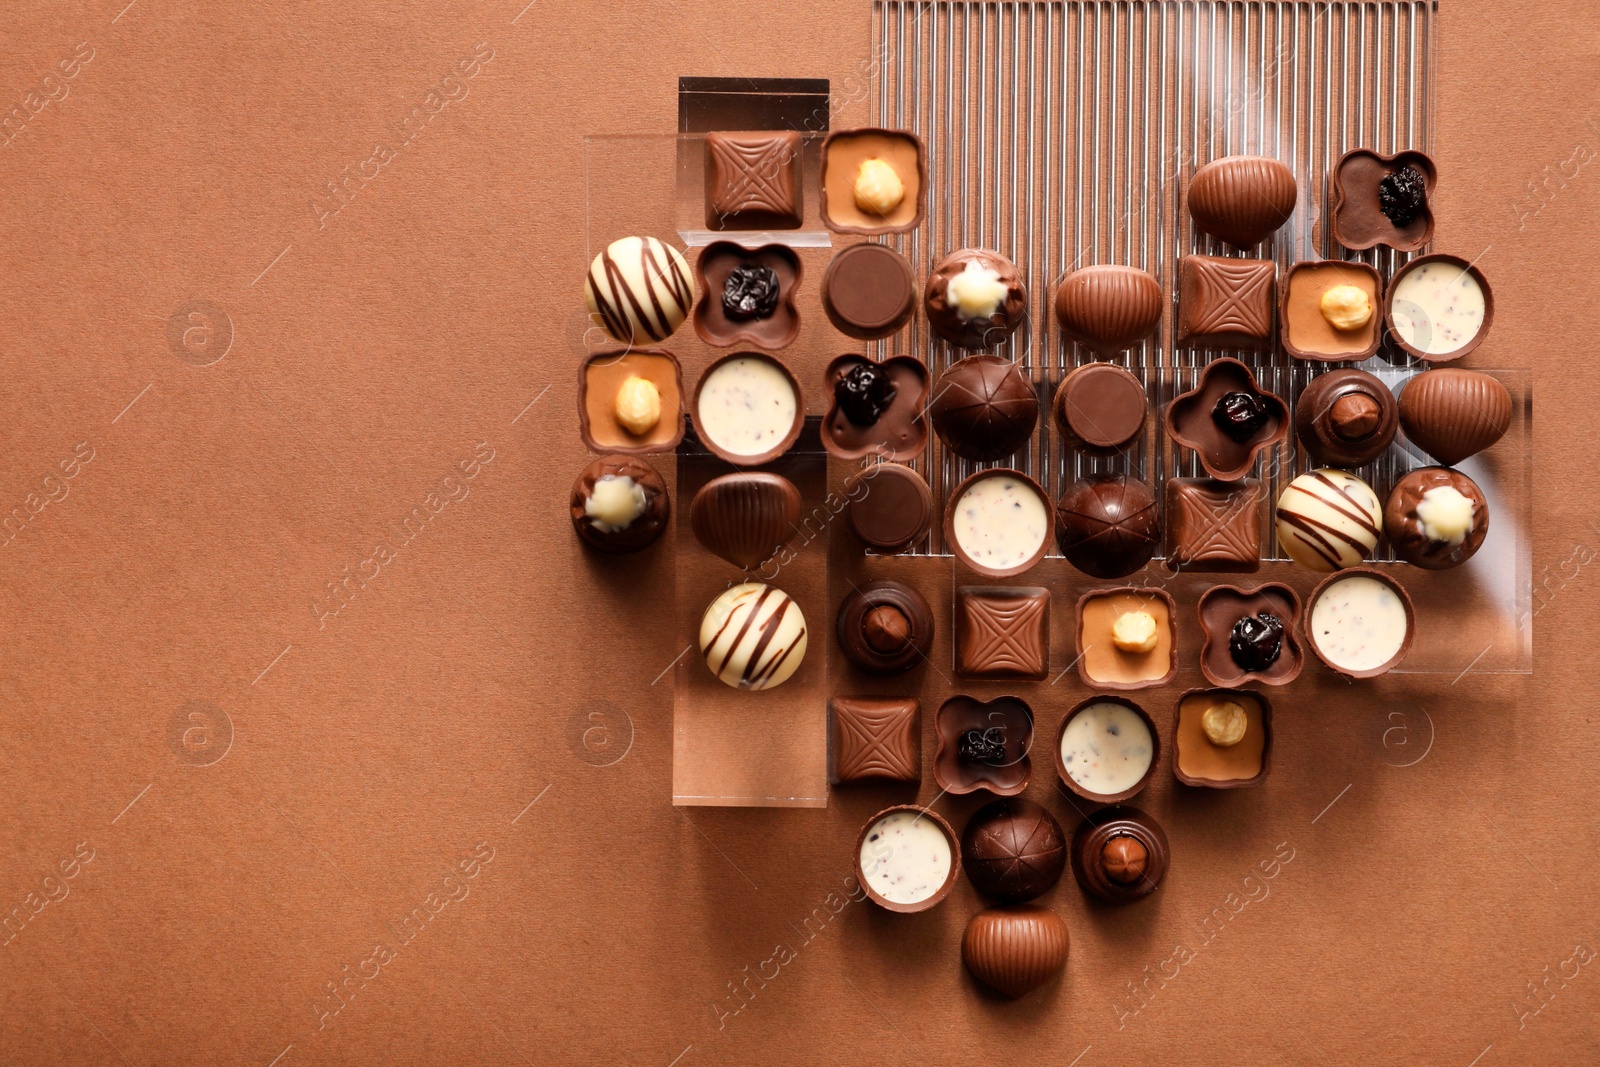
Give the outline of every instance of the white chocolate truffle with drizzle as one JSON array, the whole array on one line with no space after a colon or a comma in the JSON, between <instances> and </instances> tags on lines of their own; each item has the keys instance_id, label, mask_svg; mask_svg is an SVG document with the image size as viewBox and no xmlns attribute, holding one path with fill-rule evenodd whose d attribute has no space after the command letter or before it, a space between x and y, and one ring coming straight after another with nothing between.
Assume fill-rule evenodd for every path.
<instances>
[{"instance_id":1,"label":"white chocolate truffle with drizzle","mask_svg":"<svg viewBox=\"0 0 1600 1067\"><path fill-rule=\"evenodd\" d=\"M1374 491L1362 480L1340 469L1322 468L1295 478L1279 497L1276 509L1276 528L1281 547L1291 559L1315 571L1330 572L1355 566L1376 549L1382 524L1382 507Z\"/></svg>"},{"instance_id":2,"label":"white chocolate truffle with drizzle","mask_svg":"<svg viewBox=\"0 0 1600 1067\"><path fill-rule=\"evenodd\" d=\"M591 319L616 340L630 344L658 343L671 335L685 320L694 301L694 288L686 261L677 250L652 237L625 237L611 243L591 264L585 284L585 297Z\"/></svg>"},{"instance_id":3,"label":"white chocolate truffle with drizzle","mask_svg":"<svg viewBox=\"0 0 1600 1067\"><path fill-rule=\"evenodd\" d=\"M801 664L807 648L807 629L801 609L785 592L761 583L747 582L728 588L709 606L702 619L698 645L708 667L724 684L747 691L774 688L790 678Z\"/></svg>"}]
</instances>

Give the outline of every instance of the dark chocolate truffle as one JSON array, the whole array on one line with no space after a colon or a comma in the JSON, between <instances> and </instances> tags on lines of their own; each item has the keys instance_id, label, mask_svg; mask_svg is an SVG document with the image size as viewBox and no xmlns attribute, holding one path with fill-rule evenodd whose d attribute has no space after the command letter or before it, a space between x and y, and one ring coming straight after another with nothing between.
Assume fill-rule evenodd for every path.
<instances>
[{"instance_id":1,"label":"dark chocolate truffle","mask_svg":"<svg viewBox=\"0 0 1600 1067\"><path fill-rule=\"evenodd\" d=\"M573 486L570 499L570 517L577 535L591 547L610 553L626 553L643 549L656 540L665 529L670 516L670 500L664 480L650 465L635 457L614 454L599 457L583 469Z\"/></svg>"},{"instance_id":2,"label":"dark chocolate truffle","mask_svg":"<svg viewBox=\"0 0 1600 1067\"><path fill-rule=\"evenodd\" d=\"M990 462L1011 455L1027 443L1037 421L1038 401L1034 388L1011 361L985 354L961 359L940 376L930 408L933 426L940 439L958 456L979 462Z\"/></svg>"},{"instance_id":3,"label":"dark chocolate truffle","mask_svg":"<svg viewBox=\"0 0 1600 1067\"><path fill-rule=\"evenodd\" d=\"M1440 570L1458 566L1472 557L1482 545L1488 531L1489 515L1485 496L1473 480L1458 471L1440 466L1411 471L1395 485L1384 508L1384 528L1397 556L1423 569Z\"/></svg>"},{"instance_id":4,"label":"dark chocolate truffle","mask_svg":"<svg viewBox=\"0 0 1600 1067\"><path fill-rule=\"evenodd\" d=\"M998 252L985 249L964 249L952 253L937 262L930 274L925 293L925 307L931 329L953 345L968 349L992 348L1006 341L1027 316L1026 292L1019 271L1013 262Z\"/></svg>"},{"instance_id":5,"label":"dark chocolate truffle","mask_svg":"<svg viewBox=\"0 0 1600 1067\"><path fill-rule=\"evenodd\" d=\"M1141 568L1151 559L1159 543L1160 531L1156 500L1145 483L1124 478L1082 480L1067 490L1057 505L1057 540L1064 556L1080 571L1101 579L1120 578Z\"/></svg>"},{"instance_id":6,"label":"dark chocolate truffle","mask_svg":"<svg viewBox=\"0 0 1600 1067\"><path fill-rule=\"evenodd\" d=\"M1064 834L1057 820L1044 807L1018 796L993 802L976 812L966 827L962 843L962 866L975 887L984 894L1008 902L1020 902L1040 896L1058 883L1067 860Z\"/></svg>"}]
</instances>

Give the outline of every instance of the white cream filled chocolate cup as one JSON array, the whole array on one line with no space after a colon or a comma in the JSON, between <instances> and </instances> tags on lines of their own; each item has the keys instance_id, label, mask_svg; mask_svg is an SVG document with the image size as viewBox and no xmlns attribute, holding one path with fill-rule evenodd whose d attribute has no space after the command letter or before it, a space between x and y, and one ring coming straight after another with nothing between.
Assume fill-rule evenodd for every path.
<instances>
[{"instance_id":1,"label":"white cream filled chocolate cup","mask_svg":"<svg viewBox=\"0 0 1600 1067\"><path fill-rule=\"evenodd\" d=\"M1033 567L1043 557L1054 532L1054 511L1039 484L1021 472L1004 468L996 468L977 472L960 483L950 497L946 518L946 537L954 555L975 572L995 578L1019 574Z\"/></svg>"},{"instance_id":2,"label":"white cream filled chocolate cup","mask_svg":"<svg viewBox=\"0 0 1600 1067\"><path fill-rule=\"evenodd\" d=\"M1140 793L1152 777L1160 755L1160 740L1153 722L1141 706L1124 697L1100 695L1082 701L1063 718L1057 737L1055 763L1061 783L1082 798L1099 803L1118 803Z\"/></svg>"},{"instance_id":3,"label":"white cream filled chocolate cup","mask_svg":"<svg viewBox=\"0 0 1600 1067\"><path fill-rule=\"evenodd\" d=\"M763 353L736 352L716 360L702 375L696 386L693 406L696 431L706 447L721 458L740 466L755 466L768 462L785 453L798 437L804 421L804 404L798 383L785 363Z\"/></svg>"},{"instance_id":4,"label":"white cream filled chocolate cup","mask_svg":"<svg viewBox=\"0 0 1600 1067\"><path fill-rule=\"evenodd\" d=\"M950 824L931 809L915 805L897 805L876 813L863 827L857 839L856 874L865 893L876 905L897 913L914 913L928 910L943 901L953 887L960 870L960 844Z\"/></svg>"},{"instance_id":5,"label":"white cream filled chocolate cup","mask_svg":"<svg viewBox=\"0 0 1600 1067\"><path fill-rule=\"evenodd\" d=\"M731 587L716 598L704 613L699 633L699 648L709 669L723 683L738 689L757 691L773 688L788 680L799 667L807 650L807 628L801 609L787 593L762 583L748 582Z\"/></svg>"},{"instance_id":6,"label":"white cream filled chocolate cup","mask_svg":"<svg viewBox=\"0 0 1600 1067\"><path fill-rule=\"evenodd\" d=\"M1314 653L1325 665L1351 678L1370 678L1386 673L1398 666L1409 652L1415 636L1415 617L1411 599L1396 579L1374 568L1360 568L1332 574L1316 587L1309 598L1305 624L1307 637Z\"/></svg>"}]
</instances>

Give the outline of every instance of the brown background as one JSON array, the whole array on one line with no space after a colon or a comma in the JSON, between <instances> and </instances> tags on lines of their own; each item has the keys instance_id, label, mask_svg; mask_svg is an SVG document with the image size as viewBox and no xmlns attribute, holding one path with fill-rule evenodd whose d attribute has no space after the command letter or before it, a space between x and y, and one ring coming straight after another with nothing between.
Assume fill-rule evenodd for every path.
<instances>
[{"instance_id":1,"label":"brown background","mask_svg":"<svg viewBox=\"0 0 1600 1067\"><path fill-rule=\"evenodd\" d=\"M958 933L979 902L965 883L939 910L907 920L851 902L807 941L800 923L843 888L856 828L886 794L837 794L829 811L672 808L670 691L672 562L667 546L618 568L583 554L561 516L568 484L583 461L574 415L579 280L589 255L580 156L584 132L670 132L680 74L849 76L871 41L866 0L724 4L444 3L412 4L29 3L0 29L3 101L50 100L2 147L0 513L27 517L0 553L0 894L14 927L0 935L0 1063L827 1063L1043 1059L1063 1063L1556 1063L1600 1058L1600 941L1593 726L1596 553L1593 312L1600 140L1596 17L1588 4L1448 4L1439 49L1439 249L1482 256L1501 313L1475 363L1538 368L1534 676L1393 679L1353 689L1310 674L1281 705L1273 774L1260 790L1179 798L1164 775L1142 802L1166 822L1178 855L1162 892L1135 911L1092 911L1069 881L1046 897L1073 931L1067 977L1015 1005L982 994L959 966ZM493 54L412 141L393 132L482 40ZM450 503L390 559L369 564L376 543L434 491ZM223 309L235 333L223 360L202 309L169 344L168 321L194 300ZM727 985L757 971L781 941L795 953L736 1015ZM335 216L325 185L358 172L381 140L395 150ZM347 568L375 577L321 624L317 608ZM1198 923L1232 893L1255 895L1209 944ZM816 329L795 358L818 359L839 341ZM1076 821L1041 773L1028 793ZM1247 875L1292 850L1270 882ZM867 117L858 101L834 116L839 126ZM94 58L59 76L81 41Z\"/></svg>"}]
</instances>

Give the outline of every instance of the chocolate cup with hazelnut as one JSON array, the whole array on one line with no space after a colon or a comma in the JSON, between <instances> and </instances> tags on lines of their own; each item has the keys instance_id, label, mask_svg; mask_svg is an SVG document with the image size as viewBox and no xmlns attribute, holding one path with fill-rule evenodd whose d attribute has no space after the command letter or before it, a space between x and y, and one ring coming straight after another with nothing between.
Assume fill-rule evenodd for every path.
<instances>
[{"instance_id":1,"label":"chocolate cup with hazelnut","mask_svg":"<svg viewBox=\"0 0 1600 1067\"><path fill-rule=\"evenodd\" d=\"M1431 570L1444 570L1463 564L1481 548L1489 529L1489 509L1483 492L1471 478L1456 470L1444 467L1427 467L1410 472L1399 481L1389 495L1384 511L1385 532L1399 557L1412 565ZM1471 507L1471 516L1465 530L1440 531L1425 515L1427 496L1430 492L1452 490Z\"/></svg>"},{"instance_id":2,"label":"chocolate cup with hazelnut","mask_svg":"<svg viewBox=\"0 0 1600 1067\"><path fill-rule=\"evenodd\" d=\"M1381 341L1383 290L1381 277L1375 268L1365 263L1330 260L1298 263L1286 271L1280 284L1279 307L1280 340L1285 351L1294 358L1316 362L1362 361L1375 354ZM1364 301L1364 319L1359 302L1355 308L1335 308L1332 314L1322 303L1327 293L1340 288L1356 290Z\"/></svg>"},{"instance_id":3,"label":"chocolate cup with hazelnut","mask_svg":"<svg viewBox=\"0 0 1600 1067\"><path fill-rule=\"evenodd\" d=\"M1161 755L1160 735L1153 721L1145 710L1131 699L1115 695L1093 695L1079 702L1063 718L1056 735L1053 754L1059 781L1070 792L1090 802L1104 804L1115 804L1135 796L1147 786L1153 777ZM1125 790L1110 794L1096 793L1079 784L1068 772L1062 753L1062 742L1071 721L1089 707L1103 703L1118 704L1134 712L1144 723L1149 732L1151 740L1151 756L1149 766L1136 784Z\"/></svg>"},{"instance_id":4,"label":"chocolate cup with hazelnut","mask_svg":"<svg viewBox=\"0 0 1600 1067\"><path fill-rule=\"evenodd\" d=\"M1314 378L1302 391L1295 410L1296 435L1307 452L1321 464L1350 467L1365 465L1383 455L1393 441L1399 424L1397 403L1393 393L1376 377L1359 369L1344 368L1330 370Z\"/></svg>"},{"instance_id":5,"label":"chocolate cup with hazelnut","mask_svg":"<svg viewBox=\"0 0 1600 1067\"><path fill-rule=\"evenodd\" d=\"M934 618L927 600L913 587L894 580L879 580L865 585L846 596L836 618L836 637L841 651L850 662L862 670L881 675L900 674L927 660L934 636Z\"/></svg>"},{"instance_id":6,"label":"chocolate cup with hazelnut","mask_svg":"<svg viewBox=\"0 0 1600 1067\"><path fill-rule=\"evenodd\" d=\"M1169 844L1163 829L1155 819L1138 808L1116 805L1093 812L1076 828L1070 848L1070 860L1075 878L1086 894L1107 904L1126 904L1145 898L1158 888L1169 867Z\"/></svg>"},{"instance_id":7,"label":"chocolate cup with hazelnut","mask_svg":"<svg viewBox=\"0 0 1600 1067\"><path fill-rule=\"evenodd\" d=\"M578 404L581 439L593 452L632 455L673 451L684 436L685 425L681 366L675 356L663 349L632 349L607 350L590 355L579 367ZM625 384L637 376L651 387L619 399ZM654 390L654 421L650 420L650 390ZM624 425L619 400L633 426Z\"/></svg>"},{"instance_id":8,"label":"chocolate cup with hazelnut","mask_svg":"<svg viewBox=\"0 0 1600 1067\"><path fill-rule=\"evenodd\" d=\"M830 131L821 147L820 212L824 226L837 233L872 235L910 232L922 224L926 207L927 169L926 152L921 138L908 131L871 127ZM891 206L874 204L864 207L856 197L856 184L863 165L871 160L884 164L901 183L902 197Z\"/></svg>"},{"instance_id":9,"label":"chocolate cup with hazelnut","mask_svg":"<svg viewBox=\"0 0 1600 1067\"><path fill-rule=\"evenodd\" d=\"M1232 687L1254 682L1270 685L1286 685L1299 676L1304 666L1305 655L1300 640L1302 606L1298 594L1286 584L1269 583L1250 590L1228 585L1217 585L1200 596L1197 612L1204 639L1200 660L1201 672L1213 686ZM1275 615L1282 624L1281 646L1277 658L1263 669L1250 670L1239 664L1230 647L1233 630L1240 621L1266 612Z\"/></svg>"},{"instance_id":10,"label":"chocolate cup with hazelnut","mask_svg":"<svg viewBox=\"0 0 1600 1067\"><path fill-rule=\"evenodd\" d=\"M1272 724L1271 707L1264 695L1252 690L1215 688L1189 690L1180 697L1173 716L1172 739L1174 777L1182 784L1193 787L1216 789L1244 788L1259 784L1269 773L1272 742ZM1221 701L1239 704L1245 711L1248 723L1244 737L1230 746L1217 746L1207 737L1202 718L1210 704ZM1223 776L1233 771L1242 772L1233 777Z\"/></svg>"},{"instance_id":11,"label":"chocolate cup with hazelnut","mask_svg":"<svg viewBox=\"0 0 1600 1067\"><path fill-rule=\"evenodd\" d=\"M570 516L575 532L584 543L600 551L617 554L639 551L654 542L665 530L671 514L670 499L665 482L654 468L644 461L628 455L612 454L599 457L586 466L573 485L570 497ZM642 508L625 524L612 525L602 522L589 512L589 504L598 483L608 478L629 478L643 495Z\"/></svg>"},{"instance_id":12,"label":"chocolate cup with hazelnut","mask_svg":"<svg viewBox=\"0 0 1600 1067\"><path fill-rule=\"evenodd\" d=\"M1124 586L1089 590L1077 602L1077 669L1081 680L1088 687L1099 690L1130 691L1160 687L1170 683L1177 673L1177 610L1173 598L1165 590L1149 587ZM1122 613L1144 611L1151 615L1156 625L1155 645L1147 652L1121 648L1114 643L1112 629Z\"/></svg>"}]
</instances>

